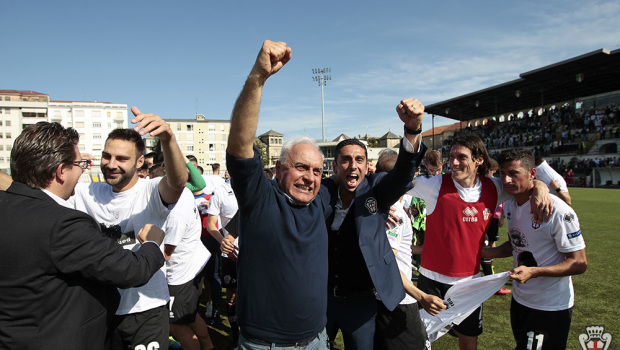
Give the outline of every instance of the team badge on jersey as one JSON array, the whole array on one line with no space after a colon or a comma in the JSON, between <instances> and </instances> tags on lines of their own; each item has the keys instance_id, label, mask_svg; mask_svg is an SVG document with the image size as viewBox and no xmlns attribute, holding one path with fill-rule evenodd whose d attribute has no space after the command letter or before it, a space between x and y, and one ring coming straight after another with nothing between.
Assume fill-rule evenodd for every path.
<instances>
[{"instance_id":1,"label":"team badge on jersey","mask_svg":"<svg viewBox=\"0 0 620 350\"><path fill-rule=\"evenodd\" d=\"M569 223L571 223L575 220L575 216L571 213L567 213L568 214L565 214L563 219L565 219L563 220Z\"/></svg>"},{"instance_id":2,"label":"team badge on jersey","mask_svg":"<svg viewBox=\"0 0 620 350\"><path fill-rule=\"evenodd\" d=\"M487 221L488 221L488 220L490 216L491 212L489 208L485 208L483 211L484 220Z\"/></svg>"},{"instance_id":3,"label":"team badge on jersey","mask_svg":"<svg viewBox=\"0 0 620 350\"><path fill-rule=\"evenodd\" d=\"M579 335L579 340L580 344L584 350L595 349L603 350L607 350L611 343L612 337L610 333L604 333L604 326L586 326L586 332Z\"/></svg>"},{"instance_id":4,"label":"team badge on jersey","mask_svg":"<svg viewBox=\"0 0 620 350\"><path fill-rule=\"evenodd\" d=\"M377 213L377 201L376 199L372 197L368 197L366 200L365 205L369 212L374 215L375 214Z\"/></svg>"},{"instance_id":5,"label":"team badge on jersey","mask_svg":"<svg viewBox=\"0 0 620 350\"><path fill-rule=\"evenodd\" d=\"M537 229L541 226L541 222L535 220L533 216L532 218L532 222L531 226L533 229Z\"/></svg>"}]
</instances>

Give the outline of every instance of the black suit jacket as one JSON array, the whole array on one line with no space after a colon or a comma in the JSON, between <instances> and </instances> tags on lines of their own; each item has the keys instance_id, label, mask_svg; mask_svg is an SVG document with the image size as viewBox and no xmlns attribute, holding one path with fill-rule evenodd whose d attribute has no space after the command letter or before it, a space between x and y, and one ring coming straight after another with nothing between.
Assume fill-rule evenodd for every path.
<instances>
[{"instance_id":1,"label":"black suit jacket","mask_svg":"<svg viewBox=\"0 0 620 350\"><path fill-rule=\"evenodd\" d=\"M389 208L409 189L417 167L421 162L427 148L423 143L419 153L409 153L404 150L401 142L400 150L394 169L388 173L368 174L362 181L355 191L355 199L350 210L354 210L355 225L360 249L377 293L382 302L389 310L393 310L405 296L404 289L395 257L386 235L386 221ZM324 179L322 185L328 188L330 195L330 206L334 210L338 197L338 187L332 179Z\"/></svg>"},{"instance_id":2,"label":"black suit jacket","mask_svg":"<svg viewBox=\"0 0 620 350\"><path fill-rule=\"evenodd\" d=\"M0 349L103 349L108 324L118 305L119 297L116 287L127 288L145 284L164 263L164 258L158 246L152 243L144 244L136 254L124 249L113 240L102 235L96 222L86 214L61 206L41 190L31 188L19 182L13 182L6 192L0 191Z\"/></svg>"}]
</instances>

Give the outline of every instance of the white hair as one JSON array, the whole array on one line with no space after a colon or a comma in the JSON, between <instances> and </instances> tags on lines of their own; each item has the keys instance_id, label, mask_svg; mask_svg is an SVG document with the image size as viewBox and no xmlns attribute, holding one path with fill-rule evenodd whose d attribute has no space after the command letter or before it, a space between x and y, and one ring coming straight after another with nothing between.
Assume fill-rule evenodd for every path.
<instances>
[{"instance_id":1,"label":"white hair","mask_svg":"<svg viewBox=\"0 0 620 350\"><path fill-rule=\"evenodd\" d=\"M299 144L307 144L312 146L318 151L321 156L322 161L324 160L324 156L322 152L319 148L316 140L308 136L304 135L297 135L288 139L282 146L280 155L279 160L281 164L285 163L287 159L288 154L293 147Z\"/></svg>"}]
</instances>

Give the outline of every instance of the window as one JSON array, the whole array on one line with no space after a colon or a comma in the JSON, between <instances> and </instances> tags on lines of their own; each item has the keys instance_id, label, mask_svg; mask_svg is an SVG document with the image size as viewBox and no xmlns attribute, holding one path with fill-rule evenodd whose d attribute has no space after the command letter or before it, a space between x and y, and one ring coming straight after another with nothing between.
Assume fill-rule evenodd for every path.
<instances>
[{"instance_id":1,"label":"window","mask_svg":"<svg viewBox=\"0 0 620 350\"><path fill-rule=\"evenodd\" d=\"M0 121L0 126L2 126L2 121Z\"/></svg>"},{"instance_id":2,"label":"window","mask_svg":"<svg viewBox=\"0 0 620 350\"><path fill-rule=\"evenodd\" d=\"M224 124L221 124L220 127L220 131L224 132L225 131L225 127Z\"/></svg>"},{"instance_id":3,"label":"window","mask_svg":"<svg viewBox=\"0 0 620 350\"><path fill-rule=\"evenodd\" d=\"M101 117L101 111L97 110L93 111L92 112L92 117Z\"/></svg>"},{"instance_id":4,"label":"window","mask_svg":"<svg viewBox=\"0 0 620 350\"><path fill-rule=\"evenodd\" d=\"M187 125L186 126L186 131L193 131L193 125L189 124Z\"/></svg>"},{"instance_id":5,"label":"window","mask_svg":"<svg viewBox=\"0 0 620 350\"><path fill-rule=\"evenodd\" d=\"M112 127L112 123L107 123L108 130L109 129L113 128Z\"/></svg>"},{"instance_id":6,"label":"window","mask_svg":"<svg viewBox=\"0 0 620 350\"><path fill-rule=\"evenodd\" d=\"M181 124L177 124L177 131L181 131Z\"/></svg>"},{"instance_id":7,"label":"window","mask_svg":"<svg viewBox=\"0 0 620 350\"><path fill-rule=\"evenodd\" d=\"M11 151L12 149L12 145L7 145L6 148L7 151Z\"/></svg>"},{"instance_id":8,"label":"window","mask_svg":"<svg viewBox=\"0 0 620 350\"><path fill-rule=\"evenodd\" d=\"M101 151L102 149L102 145L100 144L96 144L94 145L93 146L93 151Z\"/></svg>"},{"instance_id":9,"label":"window","mask_svg":"<svg viewBox=\"0 0 620 350\"><path fill-rule=\"evenodd\" d=\"M74 112L74 116L77 117L84 117L84 110L75 110Z\"/></svg>"},{"instance_id":10,"label":"window","mask_svg":"<svg viewBox=\"0 0 620 350\"><path fill-rule=\"evenodd\" d=\"M207 146L209 146L209 151L215 151L215 144L211 143Z\"/></svg>"},{"instance_id":11,"label":"window","mask_svg":"<svg viewBox=\"0 0 620 350\"><path fill-rule=\"evenodd\" d=\"M194 146L192 145L188 145L187 147L187 151L189 152L193 152L194 150Z\"/></svg>"},{"instance_id":12,"label":"window","mask_svg":"<svg viewBox=\"0 0 620 350\"><path fill-rule=\"evenodd\" d=\"M188 134L187 135L187 139L188 141L192 141L195 139L193 138L194 134L192 133Z\"/></svg>"},{"instance_id":13,"label":"window","mask_svg":"<svg viewBox=\"0 0 620 350\"><path fill-rule=\"evenodd\" d=\"M0 157L0 163L4 163L4 157Z\"/></svg>"},{"instance_id":14,"label":"window","mask_svg":"<svg viewBox=\"0 0 620 350\"><path fill-rule=\"evenodd\" d=\"M5 96L4 100L6 101L10 101L10 97L9 96Z\"/></svg>"},{"instance_id":15,"label":"window","mask_svg":"<svg viewBox=\"0 0 620 350\"><path fill-rule=\"evenodd\" d=\"M3 134L1 132L0 135L0 139L3 138Z\"/></svg>"},{"instance_id":16,"label":"window","mask_svg":"<svg viewBox=\"0 0 620 350\"><path fill-rule=\"evenodd\" d=\"M84 128L84 122L76 122L75 124L75 128ZM81 135L80 136L81 138Z\"/></svg>"},{"instance_id":17,"label":"window","mask_svg":"<svg viewBox=\"0 0 620 350\"><path fill-rule=\"evenodd\" d=\"M2 145L0 145L0 150L1 152L4 148L4 146Z\"/></svg>"},{"instance_id":18,"label":"window","mask_svg":"<svg viewBox=\"0 0 620 350\"><path fill-rule=\"evenodd\" d=\"M85 146L80 144L79 146L78 144L78 148L80 152L84 152L85 150Z\"/></svg>"},{"instance_id":19,"label":"window","mask_svg":"<svg viewBox=\"0 0 620 350\"><path fill-rule=\"evenodd\" d=\"M214 125L216 124L209 124L209 131L215 131L216 126Z\"/></svg>"},{"instance_id":20,"label":"window","mask_svg":"<svg viewBox=\"0 0 620 350\"><path fill-rule=\"evenodd\" d=\"M101 128L101 123L99 122L93 122L92 125L93 128Z\"/></svg>"},{"instance_id":21,"label":"window","mask_svg":"<svg viewBox=\"0 0 620 350\"><path fill-rule=\"evenodd\" d=\"M2 114L2 108L0 108L0 114Z\"/></svg>"},{"instance_id":22,"label":"window","mask_svg":"<svg viewBox=\"0 0 620 350\"><path fill-rule=\"evenodd\" d=\"M8 139L12 138L11 137L11 133L10 132L6 132L8 133L5 133L5 137Z\"/></svg>"},{"instance_id":23,"label":"window","mask_svg":"<svg viewBox=\"0 0 620 350\"><path fill-rule=\"evenodd\" d=\"M212 162L216 161L216 157L215 154L210 154L209 156L209 160Z\"/></svg>"},{"instance_id":24,"label":"window","mask_svg":"<svg viewBox=\"0 0 620 350\"><path fill-rule=\"evenodd\" d=\"M123 123L116 123L116 128L120 128L119 129L123 128Z\"/></svg>"},{"instance_id":25,"label":"window","mask_svg":"<svg viewBox=\"0 0 620 350\"><path fill-rule=\"evenodd\" d=\"M11 126L11 121L10 120L6 120L5 125L5 126L9 127L7 126Z\"/></svg>"},{"instance_id":26,"label":"window","mask_svg":"<svg viewBox=\"0 0 620 350\"><path fill-rule=\"evenodd\" d=\"M123 113L121 112L117 112L116 115L116 119L123 119Z\"/></svg>"},{"instance_id":27,"label":"window","mask_svg":"<svg viewBox=\"0 0 620 350\"><path fill-rule=\"evenodd\" d=\"M102 137L102 135L100 134L93 134L93 139L101 139Z\"/></svg>"},{"instance_id":28,"label":"window","mask_svg":"<svg viewBox=\"0 0 620 350\"><path fill-rule=\"evenodd\" d=\"M226 145L225 144L221 144L221 151L226 151Z\"/></svg>"}]
</instances>

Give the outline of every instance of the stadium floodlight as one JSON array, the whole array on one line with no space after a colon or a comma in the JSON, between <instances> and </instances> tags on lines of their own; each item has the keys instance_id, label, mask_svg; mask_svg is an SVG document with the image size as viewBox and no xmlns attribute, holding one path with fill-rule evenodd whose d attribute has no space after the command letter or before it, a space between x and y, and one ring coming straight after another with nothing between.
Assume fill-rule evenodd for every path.
<instances>
[{"instance_id":1,"label":"stadium floodlight","mask_svg":"<svg viewBox=\"0 0 620 350\"><path fill-rule=\"evenodd\" d=\"M316 81L321 88L321 93L322 115L322 141L324 142L326 141L325 137L324 106L324 86L326 85L326 81L331 80L331 68L315 68L317 69L312 69L313 81Z\"/></svg>"}]
</instances>

